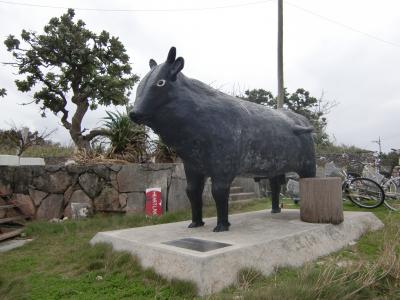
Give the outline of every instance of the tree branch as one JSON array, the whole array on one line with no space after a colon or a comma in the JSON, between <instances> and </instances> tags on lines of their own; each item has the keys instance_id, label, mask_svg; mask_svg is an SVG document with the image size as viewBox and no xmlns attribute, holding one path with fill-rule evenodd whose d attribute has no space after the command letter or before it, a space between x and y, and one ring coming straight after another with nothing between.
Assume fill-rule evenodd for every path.
<instances>
[{"instance_id":1,"label":"tree branch","mask_svg":"<svg viewBox=\"0 0 400 300\"><path fill-rule=\"evenodd\" d=\"M87 140L89 141L98 136L102 136L101 135L105 136L109 135L109 130L105 129L93 129L95 130L91 130L87 135L83 136L85 140Z\"/></svg>"},{"instance_id":2,"label":"tree branch","mask_svg":"<svg viewBox=\"0 0 400 300\"><path fill-rule=\"evenodd\" d=\"M68 120L68 115L69 113L64 107L61 111L63 115L61 119L61 121L64 127L68 130L70 130L72 125L71 124Z\"/></svg>"}]
</instances>

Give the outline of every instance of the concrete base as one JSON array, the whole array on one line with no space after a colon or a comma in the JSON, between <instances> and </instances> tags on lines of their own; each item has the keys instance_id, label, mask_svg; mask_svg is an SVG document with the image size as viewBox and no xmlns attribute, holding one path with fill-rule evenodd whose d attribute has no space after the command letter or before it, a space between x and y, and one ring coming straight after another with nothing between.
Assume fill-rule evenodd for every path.
<instances>
[{"instance_id":1,"label":"concrete base","mask_svg":"<svg viewBox=\"0 0 400 300\"><path fill-rule=\"evenodd\" d=\"M199 295L205 295L217 292L227 286L236 282L238 271L244 268L253 268L268 276L276 267L295 266L300 266L304 263L338 250L359 238L365 232L382 228L382 222L370 212L345 212L345 220L341 225L321 224L313 224L300 221L300 215L298 210L284 210L279 214L272 214L262 211L238 214L230 216L231 227L229 232L214 233L212 230L216 223L216 218L205 219L206 226L192 229L187 228L189 221L106 232L100 232L91 240L91 244L102 242L111 243L114 249L128 251L138 256L144 267L152 267L157 272L167 278L174 278L192 281L197 284ZM181 245L193 239L230 244L230 246L204 252L179 247L164 243L182 239L189 238L179 242ZM216 243L205 243L211 245Z\"/></svg>"}]
</instances>

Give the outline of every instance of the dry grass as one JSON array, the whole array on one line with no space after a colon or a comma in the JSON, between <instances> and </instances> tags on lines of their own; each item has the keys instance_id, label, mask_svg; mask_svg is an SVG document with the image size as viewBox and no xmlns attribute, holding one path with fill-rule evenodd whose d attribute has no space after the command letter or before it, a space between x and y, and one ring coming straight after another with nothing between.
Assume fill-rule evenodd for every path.
<instances>
[{"instance_id":1,"label":"dry grass","mask_svg":"<svg viewBox=\"0 0 400 300\"><path fill-rule=\"evenodd\" d=\"M91 151L81 150L76 152L75 152L72 158L76 163L84 165L103 164L126 164L130 162L124 159L120 159L110 158L108 154L96 152L97 151Z\"/></svg>"},{"instance_id":2,"label":"dry grass","mask_svg":"<svg viewBox=\"0 0 400 300\"><path fill-rule=\"evenodd\" d=\"M400 215L390 214L384 218L385 228L380 231L369 233L356 244L330 256L325 257L317 262L309 263L298 269L291 268L279 269L270 276L265 277L254 269L242 270L239 275L237 284L217 295L210 297L210 299L319 299L400 299Z\"/></svg>"}]
</instances>

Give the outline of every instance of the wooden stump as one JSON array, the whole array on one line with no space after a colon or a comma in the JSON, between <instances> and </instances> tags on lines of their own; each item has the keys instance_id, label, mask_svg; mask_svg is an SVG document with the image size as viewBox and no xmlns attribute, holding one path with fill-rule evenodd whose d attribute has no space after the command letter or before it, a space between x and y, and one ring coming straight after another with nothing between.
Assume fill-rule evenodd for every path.
<instances>
[{"instance_id":1,"label":"wooden stump","mask_svg":"<svg viewBox=\"0 0 400 300\"><path fill-rule=\"evenodd\" d=\"M300 179L300 216L302 221L313 223L326 223L339 224L344 221L342 201L341 179L338 177L331 177L329 178L308 178Z\"/></svg>"}]
</instances>

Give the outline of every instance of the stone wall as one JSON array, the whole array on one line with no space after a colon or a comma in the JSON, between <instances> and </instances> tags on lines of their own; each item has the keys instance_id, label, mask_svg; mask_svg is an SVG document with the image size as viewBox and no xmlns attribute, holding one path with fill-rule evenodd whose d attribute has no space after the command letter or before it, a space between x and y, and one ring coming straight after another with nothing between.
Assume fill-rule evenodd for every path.
<instances>
[{"instance_id":1,"label":"stone wall","mask_svg":"<svg viewBox=\"0 0 400 300\"><path fill-rule=\"evenodd\" d=\"M176 211L189 208L190 205L185 193L186 181L182 164L130 164L126 165L101 165L83 166L79 165L59 166L52 165L46 166L0 166L0 205L11 204L16 204L22 213L35 219L51 219L71 216L71 203L86 203L92 212L101 211L128 212L143 212L145 204L145 189L152 187L161 187L164 211ZM18 210L9 209L6 216L1 217L8 217L17 214ZM210 200L211 195L205 191L205 202Z\"/></svg>"},{"instance_id":2,"label":"stone wall","mask_svg":"<svg viewBox=\"0 0 400 300\"><path fill-rule=\"evenodd\" d=\"M139 212L144 212L145 202L145 189L153 187L161 187L163 206L163 211L173 212L190 208L190 203L186 195L186 179L182 162L171 164L137 164L115 165L78 165L14 166L0 166L0 205L15 204L19 209L0 210L0 218L11 217L20 213L35 219L49 219L67 217L71 217L71 203L79 203L86 204L90 212L98 212L103 211L128 213ZM253 192L260 197L258 186L251 178L236 178L233 184L243 187L243 192ZM203 201L206 205L214 203L211 193L211 182L207 179L203 194Z\"/></svg>"}]
</instances>

